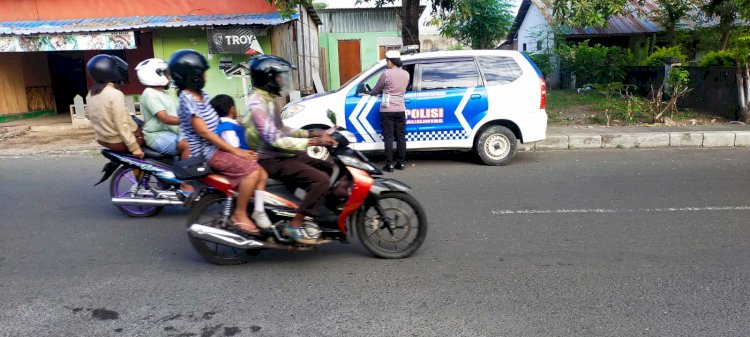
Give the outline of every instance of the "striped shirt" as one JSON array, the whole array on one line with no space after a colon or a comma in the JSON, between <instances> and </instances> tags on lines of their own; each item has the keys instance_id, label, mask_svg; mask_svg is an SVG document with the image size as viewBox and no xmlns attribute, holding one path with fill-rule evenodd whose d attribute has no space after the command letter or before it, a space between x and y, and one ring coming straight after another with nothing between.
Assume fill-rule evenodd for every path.
<instances>
[{"instance_id":1,"label":"striped shirt","mask_svg":"<svg viewBox=\"0 0 750 337\"><path fill-rule=\"evenodd\" d=\"M210 131L215 133L220 120L218 115L212 106L209 104L210 98L204 91L202 94L203 102L198 102L193 95L184 90L179 93L179 102L178 113L180 121L179 125L182 133L189 145L191 157L201 153L207 161L211 158L218 149L212 144L197 133L193 127L191 118L196 117L202 119Z\"/></svg>"}]
</instances>

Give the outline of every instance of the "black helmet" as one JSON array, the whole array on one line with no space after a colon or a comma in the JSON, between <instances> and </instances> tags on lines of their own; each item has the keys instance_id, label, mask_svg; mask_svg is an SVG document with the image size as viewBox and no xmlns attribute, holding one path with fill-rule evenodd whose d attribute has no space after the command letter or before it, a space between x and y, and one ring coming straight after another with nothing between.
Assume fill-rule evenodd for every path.
<instances>
[{"instance_id":1,"label":"black helmet","mask_svg":"<svg viewBox=\"0 0 750 337\"><path fill-rule=\"evenodd\" d=\"M292 64L280 57L265 55L261 55L250 58L250 73L253 86L269 92L275 95L280 95L281 88L276 79L277 75L287 73L293 69L297 69Z\"/></svg>"},{"instance_id":2,"label":"black helmet","mask_svg":"<svg viewBox=\"0 0 750 337\"><path fill-rule=\"evenodd\" d=\"M128 64L123 60L116 56L105 54L100 54L91 58L87 64L87 70L90 77L97 83L121 83L126 81L127 79Z\"/></svg>"},{"instance_id":3,"label":"black helmet","mask_svg":"<svg viewBox=\"0 0 750 337\"><path fill-rule=\"evenodd\" d=\"M169 72L176 86L181 89L190 89L201 90L205 84L203 74L209 67L206 58L201 54L192 50L185 49L177 51L173 54L169 62Z\"/></svg>"}]
</instances>

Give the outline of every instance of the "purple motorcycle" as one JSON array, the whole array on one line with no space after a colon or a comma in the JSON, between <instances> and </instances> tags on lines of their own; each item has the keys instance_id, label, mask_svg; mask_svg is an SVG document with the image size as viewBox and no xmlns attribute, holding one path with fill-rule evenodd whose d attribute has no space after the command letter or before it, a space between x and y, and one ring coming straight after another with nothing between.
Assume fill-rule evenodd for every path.
<instances>
[{"instance_id":1,"label":"purple motorcycle","mask_svg":"<svg viewBox=\"0 0 750 337\"><path fill-rule=\"evenodd\" d=\"M104 173L100 181L95 186L100 184L110 178L110 192L112 203L123 213L132 217L148 217L158 214L167 206L182 205L189 198L189 194L183 193L179 188L181 181L175 177L171 165L174 157L164 155L146 147L141 147L145 155L143 161L131 155L114 152L106 149L101 151L102 155L111 160L102 168Z\"/></svg>"}]
</instances>

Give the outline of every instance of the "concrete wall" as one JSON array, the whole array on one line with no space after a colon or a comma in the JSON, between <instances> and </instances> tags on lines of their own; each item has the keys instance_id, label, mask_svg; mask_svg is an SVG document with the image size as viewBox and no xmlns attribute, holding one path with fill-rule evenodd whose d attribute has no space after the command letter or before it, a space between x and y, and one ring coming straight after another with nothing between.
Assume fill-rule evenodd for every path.
<instances>
[{"instance_id":1,"label":"concrete wall","mask_svg":"<svg viewBox=\"0 0 750 337\"><path fill-rule=\"evenodd\" d=\"M207 34L205 30L198 28L181 28L177 29L166 29L153 31L153 45L154 57L168 60L175 51L182 49L193 49L203 54L207 57L210 67L207 73L207 82L205 90L212 96L220 94L226 94L232 96L235 100L239 112L244 114L245 108L245 104L243 94L242 79L236 77L229 79L218 69L219 62L222 57L231 57L233 64L248 61L248 56L244 55L214 55L208 54L208 49ZM260 36L258 38L264 53L270 53L271 49L270 36ZM247 82L250 86L249 78Z\"/></svg>"},{"instance_id":2,"label":"concrete wall","mask_svg":"<svg viewBox=\"0 0 750 337\"><path fill-rule=\"evenodd\" d=\"M342 83L340 83L339 65L338 44L338 40L360 40L360 49L361 67L364 71L377 62L379 57L379 45L386 42L389 44L397 42L401 43L401 38L398 32L374 32L370 33L320 33L320 44L321 48L325 48L328 54L329 90L338 89Z\"/></svg>"}]
</instances>

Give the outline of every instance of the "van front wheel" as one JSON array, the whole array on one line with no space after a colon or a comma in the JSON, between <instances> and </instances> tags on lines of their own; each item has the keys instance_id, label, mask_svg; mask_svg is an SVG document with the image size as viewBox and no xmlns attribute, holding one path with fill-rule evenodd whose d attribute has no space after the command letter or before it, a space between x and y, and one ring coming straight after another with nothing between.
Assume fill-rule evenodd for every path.
<instances>
[{"instance_id":1,"label":"van front wheel","mask_svg":"<svg viewBox=\"0 0 750 337\"><path fill-rule=\"evenodd\" d=\"M504 126L490 126L483 131L479 136L475 144L475 150L481 161L487 165L498 166L508 165L514 157L517 151L517 140L513 132Z\"/></svg>"}]
</instances>

